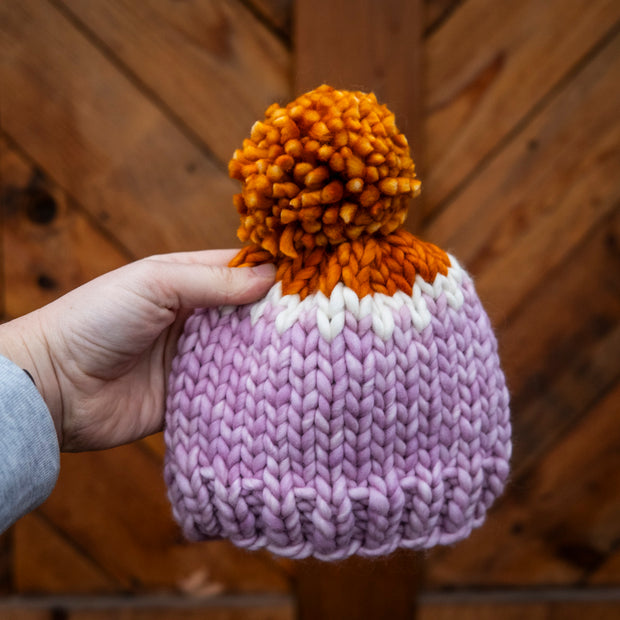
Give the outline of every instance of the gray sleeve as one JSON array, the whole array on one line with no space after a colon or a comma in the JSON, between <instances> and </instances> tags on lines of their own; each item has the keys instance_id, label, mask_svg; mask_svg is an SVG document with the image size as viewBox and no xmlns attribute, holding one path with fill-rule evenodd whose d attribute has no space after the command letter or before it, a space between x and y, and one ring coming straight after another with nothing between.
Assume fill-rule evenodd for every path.
<instances>
[{"instance_id":1,"label":"gray sleeve","mask_svg":"<svg viewBox=\"0 0 620 620\"><path fill-rule=\"evenodd\" d=\"M19 518L42 503L52 491L59 473L59 449L57 437L51 416L41 395L23 370L0 355L0 533L7 528Z\"/></svg>"}]
</instances>

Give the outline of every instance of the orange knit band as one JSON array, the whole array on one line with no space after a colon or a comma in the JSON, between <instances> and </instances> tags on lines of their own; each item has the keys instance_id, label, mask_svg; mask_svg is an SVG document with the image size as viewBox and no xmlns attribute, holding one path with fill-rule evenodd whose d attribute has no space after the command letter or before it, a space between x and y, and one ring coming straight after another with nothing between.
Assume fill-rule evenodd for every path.
<instances>
[{"instance_id":1,"label":"orange knit band","mask_svg":"<svg viewBox=\"0 0 620 620\"><path fill-rule=\"evenodd\" d=\"M283 257L278 262L276 280L281 281L283 294L299 294L302 300L309 294L320 291L329 296L337 283L342 282L357 293L360 298L376 292L392 295L399 290L411 295L416 275L420 275L425 281L432 283L438 273L446 275L450 262L448 255L435 245L422 241L407 231L399 230L385 237L367 237L328 248L318 247L304 252L295 258ZM229 265L236 267L245 267L273 261L271 254L258 246L254 245L243 248Z\"/></svg>"}]
</instances>

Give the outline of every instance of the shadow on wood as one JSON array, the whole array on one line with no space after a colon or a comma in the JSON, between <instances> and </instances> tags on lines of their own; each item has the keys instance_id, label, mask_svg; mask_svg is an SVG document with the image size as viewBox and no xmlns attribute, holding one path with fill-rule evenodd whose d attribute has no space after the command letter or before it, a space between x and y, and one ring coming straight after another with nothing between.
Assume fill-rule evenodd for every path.
<instances>
[{"instance_id":1,"label":"shadow on wood","mask_svg":"<svg viewBox=\"0 0 620 620\"><path fill-rule=\"evenodd\" d=\"M386 558L370 559L353 557L341 562L331 563L310 559L300 562L295 568L294 587L298 602L298 620L366 620L374 618L387 618L394 620L414 618L417 592L421 581L421 559L417 553L400 550Z\"/></svg>"}]
</instances>

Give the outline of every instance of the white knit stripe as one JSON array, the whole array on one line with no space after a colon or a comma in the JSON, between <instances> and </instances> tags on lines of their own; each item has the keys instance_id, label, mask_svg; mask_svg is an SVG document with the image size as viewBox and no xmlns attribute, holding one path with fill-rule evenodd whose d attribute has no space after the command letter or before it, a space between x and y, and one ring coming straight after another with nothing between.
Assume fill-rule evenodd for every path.
<instances>
[{"instance_id":1,"label":"white knit stripe","mask_svg":"<svg viewBox=\"0 0 620 620\"><path fill-rule=\"evenodd\" d=\"M254 305L251 310L251 321L254 326L270 306L276 311L275 324L277 331L281 334L292 327L302 316L309 314L315 316L320 334L329 342L344 329L346 310L359 320L372 314L373 331L384 340L388 340L392 335L394 328L394 313L405 307L409 310L413 325L418 332L424 330L431 321L431 316L426 303L425 295L436 300L443 294L448 304L457 311L463 304L464 298L461 287L464 277L469 277L453 256L449 255L451 263L447 275L438 274L432 284L425 281L418 275L414 281L412 296L398 290L393 296L377 293L359 298L355 291L340 283L335 286L329 298L321 291L308 295L303 301L298 294L282 295L281 282L277 282L262 300Z\"/></svg>"}]
</instances>

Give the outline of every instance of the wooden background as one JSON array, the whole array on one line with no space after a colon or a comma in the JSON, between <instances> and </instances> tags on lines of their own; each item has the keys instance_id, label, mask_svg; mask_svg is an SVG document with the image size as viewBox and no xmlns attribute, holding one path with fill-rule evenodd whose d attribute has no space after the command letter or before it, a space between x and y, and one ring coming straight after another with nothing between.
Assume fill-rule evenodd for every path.
<instances>
[{"instance_id":1,"label":"wooden background","mask_svg":"<svg viewBox=\"0 0 620 620\"><path fill-rule=\"evenodd\" d=\"M451 619L620 617L620 3L616 0L318 0L1 0L0 5L0 82L1 314L8 320L47 302L96 275L148 254L184 249L237 246L231 197L237 186L226 175L227 160L271 101L283 101L323 81L375 91L392 107L412 144L423 182L423 197L415 203L411 226L458 257L474 276L478 290L496 328L512 398L515 445L510 488L489 514L486 525L461 544L423 554L398 554L390 560L329 566L276 560L264 553L245 553L226 543L186 544L172 521L162 479L162 444L160 436L107 452L63 456L60 482L48 501L0 538L0 619L193 618L275 620L330 617Z\"/></svg>"}]
</instances>

